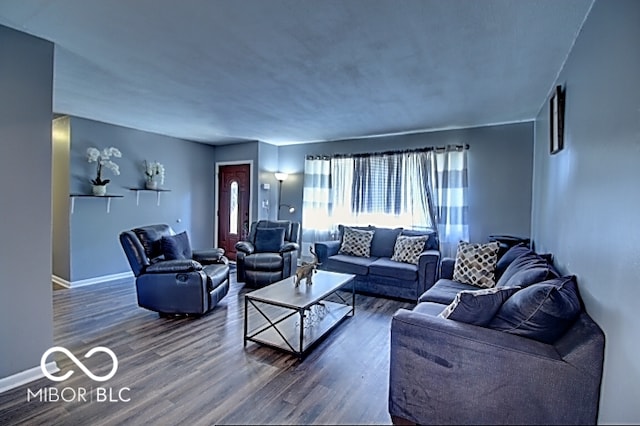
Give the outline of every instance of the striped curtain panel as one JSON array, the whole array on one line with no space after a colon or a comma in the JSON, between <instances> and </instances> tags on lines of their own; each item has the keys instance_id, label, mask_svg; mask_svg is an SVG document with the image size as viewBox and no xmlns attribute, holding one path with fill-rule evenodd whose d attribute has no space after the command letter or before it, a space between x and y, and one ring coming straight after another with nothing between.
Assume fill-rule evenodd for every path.
<instances>
[{"instance_id":1,"label":"striped curtain panel","mask_svg":"<svg viewBox=\"0 0 640 426\"><path fill-rule=\"evenodd\" d=\"M436 223L440 240L440 249L443 257L455 257L458 241L468 241L469 236L468 223L468 209L467 192L468 184L467 161L467 150L460 150L433 151L429 152L430 166L430 182L433 216Z\"/></svg>"}]
</instances>

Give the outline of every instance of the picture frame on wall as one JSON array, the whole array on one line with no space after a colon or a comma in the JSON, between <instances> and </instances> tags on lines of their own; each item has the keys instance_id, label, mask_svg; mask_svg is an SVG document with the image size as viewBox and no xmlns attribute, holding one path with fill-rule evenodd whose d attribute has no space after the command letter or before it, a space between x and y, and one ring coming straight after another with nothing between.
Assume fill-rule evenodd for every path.
<instances>
[{"instance_id":1,"label":"picture frame on wall","mask_svg":"<svg viewBox=\"0 0 640 426\"><path fill-rule=\"evenodd\" d=\"M555 154L563 149L564 141L563 135L564 131L564 101L565 93L561 85L557 85L551 97L550 102L550 154Z\"/></svg>"}]
</instances>

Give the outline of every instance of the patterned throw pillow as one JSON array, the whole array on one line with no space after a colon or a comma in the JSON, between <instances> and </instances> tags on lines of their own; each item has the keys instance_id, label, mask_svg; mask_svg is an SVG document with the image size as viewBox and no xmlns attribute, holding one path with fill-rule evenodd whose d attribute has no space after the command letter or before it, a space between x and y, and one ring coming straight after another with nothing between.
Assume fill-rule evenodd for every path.
<instances>
[{"instance_id":1,"label":"patterned throw pillow","mask_svg":"<svg viewBox=\"0 0 640 426\"><path fill-rule=\"evenodd\" d=\"M372 242L374 231L364 230L359 230L348 227L344 227L344 231L343 240L339 252L341 254L363 257L370 257L371 242Z\"/></svg>"},{"instance_id":2,"label":"patterned throw pillow","mask_svg":"<svg viewBox=\"0 0 640 426\"><path fill-rule=\"evenodd\" d=\"M473 244L461 241L458 245L454 269L453 280L463 283L483 288L490 288L495 286L495 270L499 245L498 241L485 244Z\"/></svg>"},{"instance_id":3,"label":"patterned throw pillow","mask_svg":"<svg viewBox=\"0 0 640 426\"><path fill-rule=\"evenodd\" d=\"M440 317L470 324L482 326L488 325L506 300L520 289L520 287L495 287L491 288L476 290L465 290L458 292L454 301L443 310L439 315Z\"/></svg>"},{"instance_id":4,"label":"patterned throw pillow","mask_svg":"<svg viewBox=\"0 0 640 426\"><path fill-rule=\"evenodd\" d=\"M421 236L409 236L399 235L396 240L393 253L391 260L399 262L409 263L417 265L419 257L423 250L428 237L427 235Z\"/></svg>"}]
</instances>

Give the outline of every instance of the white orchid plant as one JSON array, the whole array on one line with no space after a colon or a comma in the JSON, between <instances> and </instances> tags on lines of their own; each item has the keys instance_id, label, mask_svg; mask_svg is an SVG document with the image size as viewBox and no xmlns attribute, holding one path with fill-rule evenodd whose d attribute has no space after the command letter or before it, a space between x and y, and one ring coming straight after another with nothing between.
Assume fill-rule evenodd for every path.
<instances>
[{"instance_id":1,"label":"white orchid plant","mask_svg":"<svg viewBox=\"0 0 640 426\"><path fill-rule=\"evenodd\" d=\"M118 149L113 147L105 148L101 151L94 147L87 148L87 159L89 163L97 162L97 173L96 178L91 180L92 184L101 186L109 183L110 179L102 179L103 168L109 169L115 175L119 175L120 173L118 165L111 160L111 157L121 158L122 154Z\"/></svg>"},{"instance_id":2,"label":"white orchid plant","mask_svg":"<svg viewBox=\"0 0 640 426\"><path fill-rule=\"evenodd\" d=\"M156 161L150 163L144 160L144 171L145 177L147 181L153 181L157 176L159 179L159 183L161 186L164 182L165 173L165 169L163 165Z\"/></svg>"}]
</instances>

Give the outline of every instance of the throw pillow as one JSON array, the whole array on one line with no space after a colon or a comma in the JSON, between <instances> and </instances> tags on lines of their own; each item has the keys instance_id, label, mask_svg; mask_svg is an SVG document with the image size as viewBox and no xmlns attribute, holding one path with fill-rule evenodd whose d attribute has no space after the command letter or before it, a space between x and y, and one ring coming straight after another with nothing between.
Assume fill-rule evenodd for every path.
<instances>
[{"instance_id":1,"label":"throw pillow","mask_svg":"<svg viewBox=\"0 0 640 426\"><path fill-rule=\"evenodd\" d=\"M285 228L257 228L256 231L255 246L256 252L279 252L284 243Z\"/></svg>"},{"instance_id":2,"label":"throw pillow","mask_svg":"<svg viewBox=\"0 0 640 426\"><path fill-rule=\"evenodd\" d=\"M485 244L472 244L461 240L458 245L454 269L453 280L483 288L492 288L495 284L495 269L499 247L499 242L492 242Z\"/></svg>"},{"instance_id":3,"label":"throw pillow","mask_svg":"<svg viewBox=\"0 0 640 426\"><path fill-rule=\"evenodd\" d=\"M533 339L546 343L553 343L563 334L581 312L582 306L578 292L575 276L567 276L534 284L519 291L506 301L489 324L490 328Z\"/></svg>"},{"instance_id":4,"label":"throw pillow","mask_svg":"<svg viewBox=\"0 0 640 426\"><path fill-rule=\"evenodd\" d=\"M396 239L393 253L391 260L399 262L408 263L418 265L419 257L423 250L428 238L428 235L418 236L409 236L399 235Z\"/></svg>"},{"instance_id":5,"label":"throw pillow","mask_svg":"<svg viewBox=\"0 0 640 426\"><path fill-rule=\"evenodd\" d=\"M535 253L523 243L518 244L510 248L497 260L496 269L496 278L500 278L500 277L506 269L515 259L521 255Z\"/></svg>"},{"instance_id":6,"label":"throw pillow","mask_svg":"<svg viewBox=\"0 0 640 426\"><path fill-rule=\"evenodd\" d=\"M370 257L371 244L373 239L374 231L366 230L359 230L348 227L344 227L344 233L341 246L340 245L339 254L351 255L361 257Z\"/></svg>"},{"instance_id":7,"label":"throw pillow","mask_svg":"<svg viewBox=\"0 0 640 426\"><path fill-rule=\"evenodd\" d=\"M166 260L191 259L192 257L192 252L189 239L186 231L170 236L163 236L161 240L161 244L164 256Z\"/></svg>"},{"instance_id":8,"label":"throw pillow","mask_svg":"<svg viewBox=\"0 0 640 426\"><path fill-rule=\"evenodd\" d=\"M520 289L520 287L494 287L492 288L477 290L465 290L458 292L453 302L445 308L439 316L443 318L480 326L486 326L491 321L502 305L506 300Z\"/></svg>"},{"instance_id":9,"label":"throw pillow","mask_svg":"<svg viewBox=\"0 0 640 426\"><path fill-rule=\"evenodd\" d=\"M501 275L497 282L497 286L506 286L512 276L521 271L534 267L550 267L546 260L535 253L531 252L522 254L513 260Z\"/></svg>"}]
</instances>

